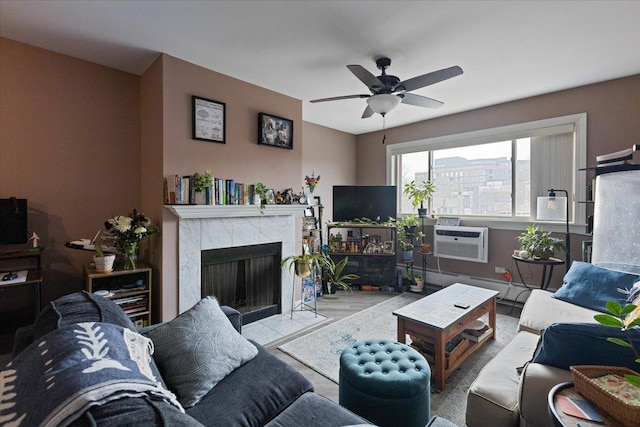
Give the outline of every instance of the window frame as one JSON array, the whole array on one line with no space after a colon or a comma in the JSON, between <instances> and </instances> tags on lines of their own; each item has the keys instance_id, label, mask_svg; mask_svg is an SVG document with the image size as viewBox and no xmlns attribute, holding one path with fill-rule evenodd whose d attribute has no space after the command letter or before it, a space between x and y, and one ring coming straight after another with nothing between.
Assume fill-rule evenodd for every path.
<instances>
[{"instance_id":1,"label":"window frame","mask_svg":"<svg viewBox=\"0 0 640 427\"><path fill-rule=\"evenodd\" d=\"M573 170L572 174L573 188L568 190L570 194L570 200L574 214L573 219L570 223L573 232L583 232L586 225L586 204L577 202L585 199L576 195L586 195L587 180L581 169L586 168L587 141L587 112L485 129L391 144L386 146L386 185L393 185L398 168L398 164L394 161L394 156L416 152L475 145L504 140L514 140L519 138L552 134L561 132L565 128L575 132L575 141L573 153ZM459 215L466 225L481 226L499 229L512 230L522 230L523 226L534 222L545 225L545 229L549 231L563 231L566 224L557 222L539 221L535 220L535 208L531 207L531 217L510 217L506 218ZM398 184L398 212L400 212L400 204L402 189ZM435 221L428 219L426 223ZM431 166L429 173L433 173Z\"/></svg>"}]
</instances>

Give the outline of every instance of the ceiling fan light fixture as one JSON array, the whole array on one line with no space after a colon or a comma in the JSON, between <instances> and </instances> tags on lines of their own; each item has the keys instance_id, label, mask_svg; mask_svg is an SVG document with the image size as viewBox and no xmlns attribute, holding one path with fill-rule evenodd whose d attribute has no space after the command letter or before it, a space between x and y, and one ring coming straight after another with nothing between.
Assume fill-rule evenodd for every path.
<instances>
[{"instance_id":1,"label":"ceiling fan light fixture","mask_svg":"<svg viewBox=\"0 0 640 427\"><path fill-rule=\"evenodd\" d=\"M378 94L372 96L367 99L367 102L369 106L374 112L379 114L384 115L389 112L396 108L401 101L401 98L398 96L390 94Z\"/></svg>"}]
</instances>

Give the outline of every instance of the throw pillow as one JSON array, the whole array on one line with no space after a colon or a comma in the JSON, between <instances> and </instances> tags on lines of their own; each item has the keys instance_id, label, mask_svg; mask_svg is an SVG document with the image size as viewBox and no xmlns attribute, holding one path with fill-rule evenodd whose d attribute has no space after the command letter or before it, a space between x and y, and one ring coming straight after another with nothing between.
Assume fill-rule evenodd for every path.
<instances>
[{"instance_id":1,"label":"throw pillow","mask_svg":"<svg viewBox=\"0 0 640 427\"><path fill-rule=\"evenodd\" d=\"M640 329L632 329L626 333L617 328L602 325L594 323L555 323L543 330L539 344L533 359L533 363L539 363L568 370L570 365L598 365L626 367L636 371L640 368L640 364L635 362L635 355L632 349L606 341L610 337L624 340L631 339L635 348L640 348Z\"/></svg>"},{"instance_id":2,"label":"throw pillow","mask_svg":"<svg viewBox=\"0 0 640 427\"><path fill-rule=\"evenodd\" d=\"M640 280L640 276L607 269L585 262L574 261L563 279L563 284L552 297L577 305L602 312L607 312L605 306L607 301L614 300L624 305L627 295L618 289L629 290L636 281Z\"/></svg>"},{"instance_id":3,"label":"throw pillow","mask_svg":"<svg viewBox=\"0 0 640 427\"><path fill-rule=\"evenodd\" d=\"M255 357L258 352L256 347L237 332L221 309L216 299L211 297L205 297L190 309L171 321L145 334L153 341L155 348L154 357L160 368L166 383L177 395L180 402L185 408L192 407L225 377L234 370Z\"/></svg>"}]
</instances>

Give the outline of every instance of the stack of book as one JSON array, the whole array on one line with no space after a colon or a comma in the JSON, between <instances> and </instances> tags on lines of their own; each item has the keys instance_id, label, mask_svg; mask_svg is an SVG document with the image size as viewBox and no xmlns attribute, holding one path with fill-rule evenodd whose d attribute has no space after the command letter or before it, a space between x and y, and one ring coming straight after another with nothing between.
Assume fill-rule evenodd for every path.
<instances>
[{"instance_id":1,"label":"stack of book","mask_svg":"<svg viewBox=\"0 0 640 427\"><path fill-rule=\"evenodd\" d=\"M471 326L463 331L462 336L472 342L480 342L486 339L494 330L488 326L481 320L476 320Z\"/></svg>"},{"instance_id":2,"label":"stack of book","mask_svg":"<svg viewBox=\"0 0 640 427\"><path fill-rule=\"evenodd\" d=\"M148 304L149 304L147 295L138 295L134 296L117 299L114 299L114 302L122 308L125 313L129 316L134 316L140 312L148 311Z\"/></svg>"}]
</instances>

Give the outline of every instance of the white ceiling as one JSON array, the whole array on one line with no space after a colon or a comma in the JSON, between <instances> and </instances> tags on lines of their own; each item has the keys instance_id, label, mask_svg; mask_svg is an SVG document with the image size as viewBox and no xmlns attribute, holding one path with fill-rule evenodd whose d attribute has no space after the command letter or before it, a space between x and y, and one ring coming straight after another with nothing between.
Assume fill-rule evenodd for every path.
<instances>
[{"instance_id":1,"label":"white ceiling","mask_svg":"<svg viewBox=\"0 0 640 427\"><path fill-rule=\"evenodd\" d=\"M310 104L311 99L353 94L368 93L367 89L345 66L358 63L379 76L374 60L379 56L389 56L393 62L387 73L397 75L402 80L457 64L465 71L463 75L413 92L444 101L445 105L436 111L402 104L386 116L387 128L504 102L640 73L640 1L241 1L38 1L0 0L0 35L4 37L133 73L142 74L159 53L165 53L207 68L302 100L304 120L354 134L383 129L383 121L380 115L360 119L367 100L359 99Z\"/></svg>"}]
</instances>

